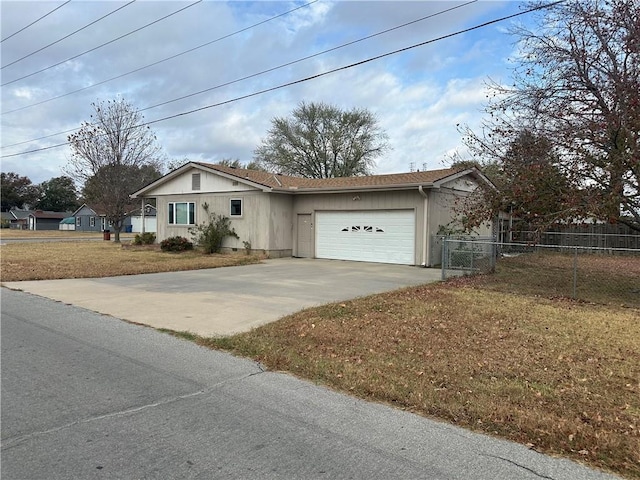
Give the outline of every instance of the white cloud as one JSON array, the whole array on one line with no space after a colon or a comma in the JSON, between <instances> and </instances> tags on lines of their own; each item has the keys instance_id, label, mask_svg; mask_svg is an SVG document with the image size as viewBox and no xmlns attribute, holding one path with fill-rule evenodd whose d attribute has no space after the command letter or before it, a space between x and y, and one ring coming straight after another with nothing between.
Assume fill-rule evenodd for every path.
<instances>
[{"instance_id":1,"label":"white cloud","mask_svg":"<svg viewBox=\"0 0 640 480\"><path fill-rule=\"evenodd\" d=\"M349 109L354 107L371 109L387 132L393 149L378 165L378 173L407 171L411 162L439 169L446 154L461 146L456 123L478 124L484 99L483 78L506 75L506 59L513 49L495 27L428 45L285 88L186 115L182 113L229 100L354 63L479 23L516 9L510 2L481 2L318 57L143 112L146 121L172 116L176 118L151 125L169 158L215 160L229 157L249 161L274 116L286 116L302 101L321 101ZM123 96L140 109L230 82L451 7L453 2L396 1L319 2L229 38L221 38L302 4L283 2L203 2L156 25L49 70L1 88L2 112L20 108L107 80L208 42L213 43L165 62L88 89L1 117L3 155L64 143L67 134L40 140L36 138L74 128L90 118L92 102ZM3 70L3 83L66 59L186 5L181 2L138 2L92 27ZM3 65L24 56L124 4L112 2L72 2L27 31L1 43ZM2 171L14 170L38 183L60 173L71 151L65 147L2 160ZM2 32L7 34L50 11L51 4L32 2L1 2ZM18 147L3 148L22 141L30 141Z\"/></svg>"}]
</instances>

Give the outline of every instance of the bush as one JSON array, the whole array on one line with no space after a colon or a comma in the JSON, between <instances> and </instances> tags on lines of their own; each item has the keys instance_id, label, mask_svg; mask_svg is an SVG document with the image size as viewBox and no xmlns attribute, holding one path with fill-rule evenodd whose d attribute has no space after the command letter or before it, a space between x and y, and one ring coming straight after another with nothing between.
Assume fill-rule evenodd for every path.
<instances>
[{"instance_id":1,"label":"bush","mask_svg":"<svg viewBox=\"0 0 640 480\"><path fill-rule=\"evenodd\" d=\"M235 231L231 226L231 222L230 218L223 215L209 212L209 207L206 203L202 206L209 217L208 221L189 229L190 232L196 244L202 248L206 254L217 253L221 250L223 241L227 237L239 238Z\"/></svg>"},{"instance_id":2,"label":"bush","mask_svg":"<svg viewBox=\"0 0 640 480\"><path fill-rule=\"evenodd\" d=\"M179 236L170 237L162 241L160 245L162 251L173 252L179 252L193 249L193 243L188 240L187 238Z\"/></svg>"},{"instance_id":3,"label":"bush","mask_svg":"<svg viewBox=\"0 0 640 480\"><path fill-rule=\"evenodd\" d=\"M144 233L135 235L133 242L134 245L150 245L154 243L155 243L156 237L155 233L150 232L146 232Z\"/></svg>"}]
</instances>

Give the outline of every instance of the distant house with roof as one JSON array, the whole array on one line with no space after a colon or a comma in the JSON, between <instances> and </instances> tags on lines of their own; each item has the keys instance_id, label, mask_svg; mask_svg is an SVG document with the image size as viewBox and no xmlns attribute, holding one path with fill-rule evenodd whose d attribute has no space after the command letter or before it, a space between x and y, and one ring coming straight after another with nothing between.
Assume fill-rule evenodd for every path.
<instances>
[{"instance_id":1,"label":"distant house with roof","mask_svg":"<svg viewBox=\"0 0 640 480\"><path fill-rule=\"evenodd\" d=\"M2 219L3 223L8 222L10 229L35 230L41 231L44 230L58 230L60 221L71 214L68 212L60 212L41 210L28 210L12 209L7 212L3 212Z\"/></svg>"},{"instance_id":2,"label":"distant house with roof","mask_svg":"<svg viewBox=\"0 0 640 480\"><path fill-rule=\"evenodd\" d=\"M75 231L90 232L102 232L113 228L112 222L107 219L106 213L102 212L98 207L82 204L71 216L73 217L75 226ZM123 221L122 232L132 232L132 221L131 214L127 214Z\"/></svg>"},{"instance_id":3,"label":"distant house with roof","mask_svg":"<svg viewBox=\"0 0 640 480\"><path fill-rule=\"evenodd\" d=\"M227 238L223 246L228 250L241 250L250 243L252 250L263 251L274 257L287 256L334 259L430 266L440 260L434 239L440 227L449 224L455 217L454 206L457 200L472 193L483 182L491 182L475 168L463 170L450 169L382 175L320 179L303 178L197 162L189 162L131 195L140 199L155 198L157 210L157 241L174 236L190 237L189 228L206 220L205 203L210 211L228 216L240 239ZM492 225L486 225L478 234L487 235L492 232Z\"/></svg>"},{"instance_id":4,"label":"distant house with roof","mask_svg":"<svg viewBox=\"0 0 640 480\"><path fill-rule=\"evenodd\" d=\"M74 219L75 227L75 231L90 232L100 232L109 229L110 225L104 213L99 213L93 208L84 203L77 210L73 212L72 216Z\"/></svg>"}]
</instances>

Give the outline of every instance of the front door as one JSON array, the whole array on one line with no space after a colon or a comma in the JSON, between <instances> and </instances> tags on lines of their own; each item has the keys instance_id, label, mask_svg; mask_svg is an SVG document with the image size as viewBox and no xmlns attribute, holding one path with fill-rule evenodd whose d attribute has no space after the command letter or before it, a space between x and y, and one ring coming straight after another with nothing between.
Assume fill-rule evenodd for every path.
<instances>
[{"instance_id":1,"label":"front door","mask_svg":"<svg viewBox=\"0 0 640 480\"><path fill-rule=\"evenodd\" d=\"M297 257L304 258L309 258L313 257L312 244L312 231L311 214L297 214Z\"/></svg>"}]
</instances>

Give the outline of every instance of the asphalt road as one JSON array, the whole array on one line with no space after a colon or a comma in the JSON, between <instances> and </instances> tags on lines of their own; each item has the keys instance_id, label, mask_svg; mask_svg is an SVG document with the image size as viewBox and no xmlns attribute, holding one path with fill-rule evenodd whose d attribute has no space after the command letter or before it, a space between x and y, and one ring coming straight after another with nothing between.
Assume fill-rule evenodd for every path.
<instances>
[{"instance_id":1,"label":"asphalt road","mask_svg":"<svg viewBox=\"0 0 640 480\"><path fill-rule=\"evenodd\" d=\"M518 445L473 433L378 404L367 403L280 373L263 371L256 363L205 349L154 330L36 296L3 288L1 292L1 389L1 457L2 479L215 479L220 478L257 479L537 479L602 479L611 477L566 460L550 458Z\"/></svg>"}]
</instances>

